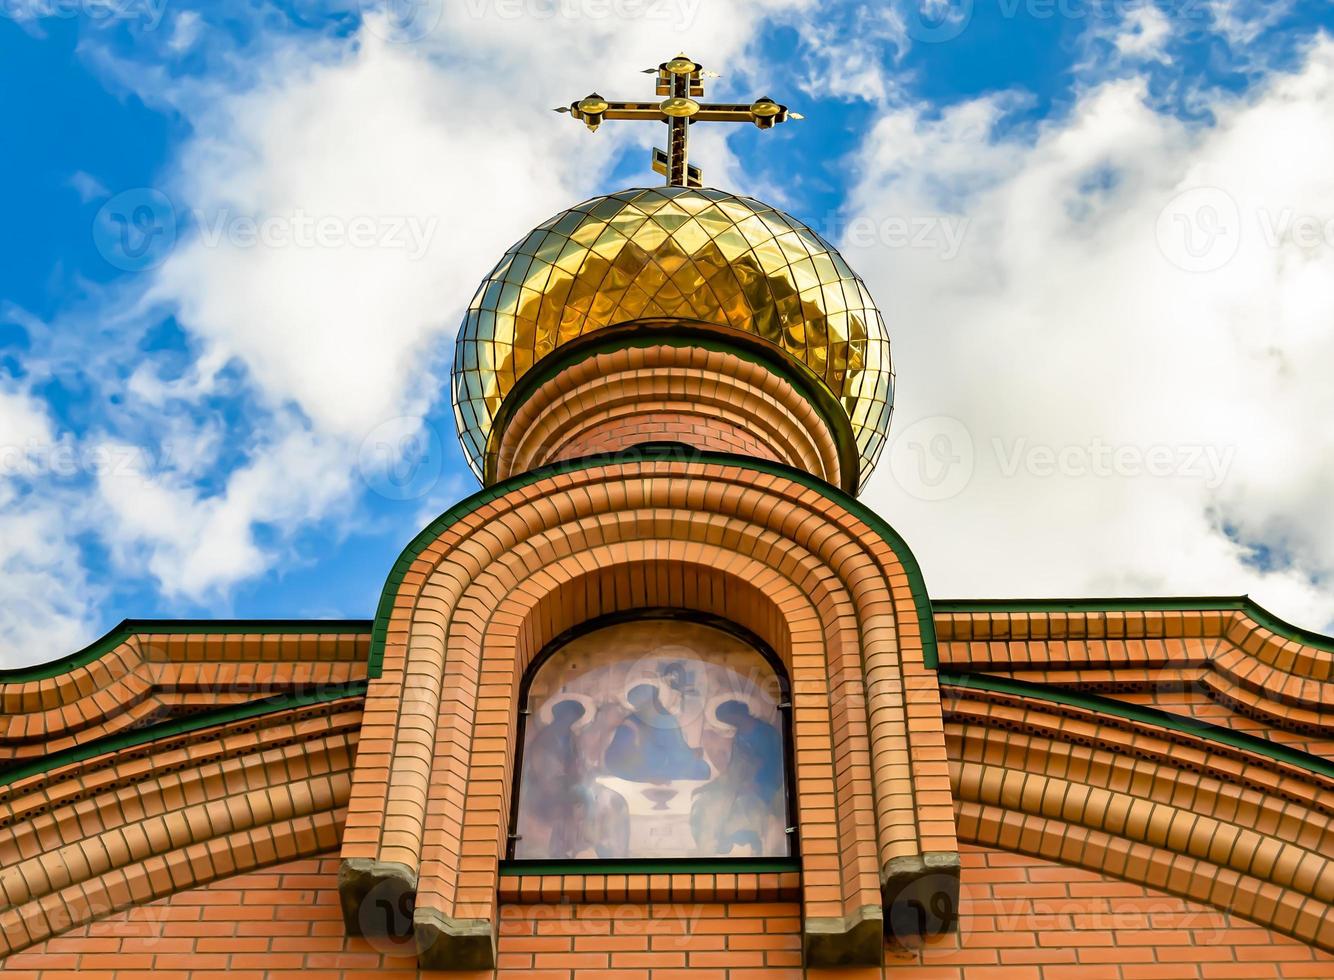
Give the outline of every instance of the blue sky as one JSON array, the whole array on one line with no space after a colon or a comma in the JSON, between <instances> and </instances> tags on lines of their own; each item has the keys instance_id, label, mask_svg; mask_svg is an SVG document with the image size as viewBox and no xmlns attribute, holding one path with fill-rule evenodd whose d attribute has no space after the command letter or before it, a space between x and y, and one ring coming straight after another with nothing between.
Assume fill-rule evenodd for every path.
<instances>
[{"instance_id":1,"label":"blue sky","mask_svg":"<svg viewBox=\"0 0 1334 980\"><path fill-rule=\"evenodd\" d=\"M882 306L895 348L900 391L890 447L866 496L914 545L935 596L1252 593L1280 614L1317 629L1334 624L1334 453L1328 389L1334 304L1334 59L1328 3L1100 0L931 0L876 7L783 0L469 0L448 4L194 4L168 0L10 0L0 5L0 159L10 228L0 290L0 666L57 657L127 617L368 617L395 554L430 517L476 487L455 441L447 387L452 335L475 285L509 243L560 207L596 193L657 181L646 162L657 128L609 125L593 135L548 110L593 90L628 98L646 91L640 70L682 49L723 74L709 94L742 99L765 93L803 111L806 121L765 133L744 126L695 138L706 180L787 208L840 245ZM312 245L300 230L323 219L328 233ZM365 245L346 237L361 221Z\"/></svg>"}]
</instances>

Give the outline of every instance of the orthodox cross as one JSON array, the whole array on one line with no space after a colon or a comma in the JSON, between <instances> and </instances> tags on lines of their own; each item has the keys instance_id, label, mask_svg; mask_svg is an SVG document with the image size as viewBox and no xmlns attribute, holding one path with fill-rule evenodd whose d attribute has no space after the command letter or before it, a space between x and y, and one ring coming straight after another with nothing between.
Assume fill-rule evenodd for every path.
<instances>
[{"instance_id":1,"label":"orthodox cross","mask_svg":"<svg viewBox=\"0 0 1334 980\"><path fill-rule=\"evenodd\" d=\"M682 54L644 72L656 75L656 95L666 97L656 102L608 101L596 93L554 110L583 121L592 132L606 119L658 120L668 124L667 151L654 148L652 164L655 171L666 176L666 185L698 187L703 185L701 169L689 164L687 158L688 126L699 121L751 122L763 130L790 119L802 119L801 115L763 95L752 103L702 103L696 100L704 95L703 78L718 76Z\"/></svg>"}]
</instances>

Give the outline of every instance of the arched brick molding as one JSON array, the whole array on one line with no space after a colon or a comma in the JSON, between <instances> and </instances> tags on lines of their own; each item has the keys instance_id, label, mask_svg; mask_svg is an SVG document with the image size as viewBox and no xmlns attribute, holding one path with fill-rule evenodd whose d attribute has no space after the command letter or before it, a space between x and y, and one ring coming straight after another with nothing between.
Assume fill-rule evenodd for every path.
<instances>
[{"instance_id":1,"label":"arched brick molding","mask_svg":"<svg viewBox=\"0 0 1334 980\"><path fill-rule=\"evenodd\" d=\"M694 461L594 459L536 474L531 482L496 489L431 531L402 570L385 615L383 677L371 682L362 749L343 852L345 919L354 930L362 897L385 880L416 892L418 933L427 961L451 965L489 963L494 951L495 867L500 854L512 774L515 697L525 661L563 629L620 607L678 605L714 612L680 599L686 581L719 583L713 593L748 596L751 627L784 656L794 687L794 739L802 840L808 862L803 879L807 955L813 962L880 958L881 884L900 889L931 871L957 870L944 746L939 727L934 676L926 665L914 584L896 551L832 489L821 490L789 471L722 457Z\"/></svg>"},{"instance_id":2,"label":"arched brick molding","mask_svg":"<svg viewBox=\"0 0 1334 980\"><path fill-rule=\"evenodd\" d=\"M832 427L794 384L769 368L730 351L668 344L607 349L603 346L544 383L516 393L522 399L495 432L495 472L499 480L553 461L624 449L642 442L675 441L706 450L739 453L789 464L836 485L855 482L855 474L846 474Z\"/></svg>"},{"instance_id":3,"label":"arched brick molding","mask_svg":"<svg viewBox=\"0 0 1334 980\"><path fill-rule=\"evenodd\" d=\"M1216 906L1326 949L1334 949L1334 779L1318 770L1181 730L1172 730L1067 704L1000 691L949 687L942 689L960 838L1097 869Z\"/></svg>"},{"instance_id":4,"label":"arched brick molding","mask_svg":"<svg viewBox=\"0 0 1334 980\"><path fill-rule=\"evenodd\" d=\"M0 789L0 956L114 911L226 875L328 849L340 840L361 716L361 697L353 696L279 710L132 745L19 778Z\"/></svg>"},{"instance_id":5,"label":"arched brick molding","mask_svg":"<svg viewBox=\"0 0 1334 980\"><path fill-rule=\"evenodd\" d=\"M1131 703L1155 705L1191 718L1207 718L1224 727L1259 735L1334 760L1334 683L1330 678L1334 656L1329 639L1284 624L1244 597L1235 599L941 602L935 605L943 668L1002 675L1073 690L1100 693Z\"/></svg>"},{"instance_id":6,"label":"arched brick molding","mask_svg":"<svg viewBox=\"0 0 1334 980\"><path fill-rule=\"evenodd\" d=\"M0 766L45 757L102 738L224 704L241 704L284 693L363 680L370 637L365 625L351 622L303 623L227 621L127 621L87 647L54 663L0 672Z\"/></svg>"}]
</instances>

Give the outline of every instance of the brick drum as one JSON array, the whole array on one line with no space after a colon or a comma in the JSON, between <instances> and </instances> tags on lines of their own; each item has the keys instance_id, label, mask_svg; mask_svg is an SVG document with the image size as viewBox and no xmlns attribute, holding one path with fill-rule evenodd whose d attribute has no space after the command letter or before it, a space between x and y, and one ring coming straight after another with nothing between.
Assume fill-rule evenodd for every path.
<instances>
[{"instance_id":1,"label":"brick drum","mask_svg":"<svg viewBox=\"0 0 1334 980\"><path fill-rule=\"evenodd\" d=\"M916 980L1133 980L1139 978L1325 978L1334 976L1334 956L1200 904L1098 874L1004 851L964 845L960 935L912 952L888 949L885 969L801 970L800 908L796 902L613 904L510 904L502 907L497 977L533 980L586 980L600 976L635 980L744 980L808 976L858 980L875 975ZM338 905L336 853L217 881L85 926L14 955L5 963L4 980L89 980L136 977L253 980L270 977L400 978L441 976L416 969L414 952L389 940L345 937Z\"/></svg>"}]
</instances>

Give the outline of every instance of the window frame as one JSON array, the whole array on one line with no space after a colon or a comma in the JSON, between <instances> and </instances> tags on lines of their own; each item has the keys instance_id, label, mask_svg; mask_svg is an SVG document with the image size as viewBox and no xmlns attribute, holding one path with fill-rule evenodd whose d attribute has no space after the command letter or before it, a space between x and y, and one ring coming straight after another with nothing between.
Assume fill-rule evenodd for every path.
<instances>
[{"instance_id":1,"label":"window frame","mask_svg":"<svg viewBox=\"0 0 1334 980\"><path fill-rule=\"evenodd\" d=\"M527 667L518 687L516 738L513 767L510 778L511 795L505 845L499 871L506 875L653 873L761 873L799 870L801 863L800 835L796 794L795 751L791 687L786 665L760 636L726 618L679 607L642 607L592 617L552 638ZM515 858L524 751L530 707L529 703L531 683L550 658L572 641L604 628L646 620L684 622L719 630L752 647L765 660L777 679L779 692L778 708L783 746L785 807L789 855L778 857L575 858Z\"/></svg>"}]
</instances>

